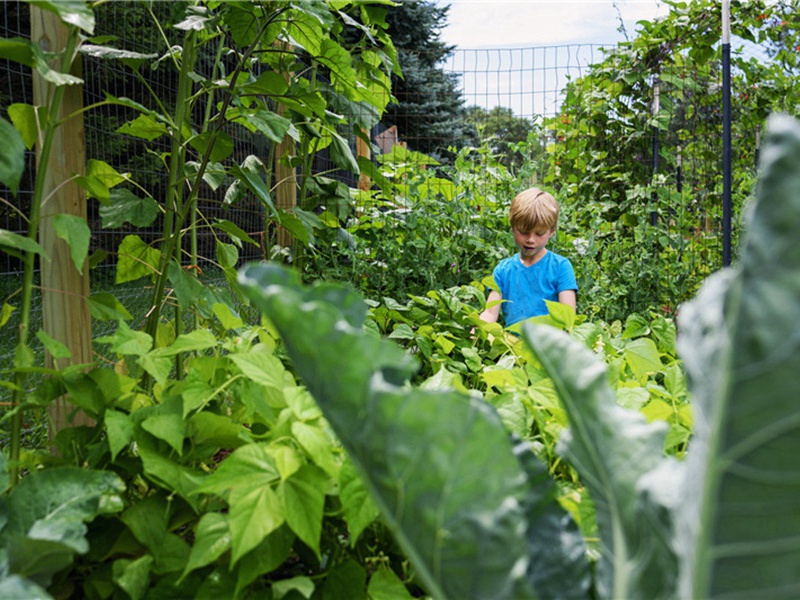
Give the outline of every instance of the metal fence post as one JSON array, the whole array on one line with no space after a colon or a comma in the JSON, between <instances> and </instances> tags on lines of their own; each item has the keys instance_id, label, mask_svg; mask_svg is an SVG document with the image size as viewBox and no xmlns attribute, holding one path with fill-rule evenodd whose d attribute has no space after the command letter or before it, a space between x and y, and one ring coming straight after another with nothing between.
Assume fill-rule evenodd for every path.
<instances>
[{"instance_id":1,"label":"metal fence post","mask_svg":"<svg viewBox=\"0 0 800 600\"><path fill-rule=\"evenodd\" d=\"M723 266L729 266L731 262L731 221L732 209L731 138L730 59L730 0L722 0L722 58L723 80L722 92L723 96L723 225Z\"/></svg>"}]
</instances>

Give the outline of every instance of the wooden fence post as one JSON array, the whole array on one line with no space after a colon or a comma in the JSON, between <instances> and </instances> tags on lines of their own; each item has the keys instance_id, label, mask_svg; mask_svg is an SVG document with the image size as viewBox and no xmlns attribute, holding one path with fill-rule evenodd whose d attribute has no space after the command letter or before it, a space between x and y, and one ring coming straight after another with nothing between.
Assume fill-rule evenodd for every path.
<instances>
[{"instance_id":1,"label":"wooden fence post","mask_svg":"<svg viewBox=\"0 0 800 600\"><path fill-rule=\"evenodd\" d=\"M56 131L48 164L37 164L37 169L45 169L45 182L39 229L39 242L51 260L40 260L43 319L43 328L50 336L64 344L72 353L71 359L54 360L48 353L45 365L61 369L69 364L84 364L92 361L91 321L88 303L89 289L88 260L84 265L82 274L74 266L67 243L57 236L54 229L54 216L64 214L86 218L86 198L82 188L68 179L85 173L85 159L83 117L81 113L61 124ZM68 28L62 24L57 14L31 6L31 39L43 49L57 51L67 46ZM50 405L51 435L70 424L86 424L92 421L82 412L71 423L68 418L71 408L62 397ZM83 108L83 85L71 85L65 90L58 115L59 121ZM53 87L33 70L33 96L35 106L48 106L53 92ZM77 76L81 74L80 60L76 57L72 74Z\"/></svg>"},{"instance_id":2,"label":"wooden fence post","mask_svg":"<svg viewBox=\"0 0 800 600\"><path fill-rule=\"evenodd\" d=\"M295 143L287 133L278 145L274 157L273 171L275 184L275 204L277 208L286 211L293 209L297 206L297 176L295 167L286 166L282 160L284 156L291 157L295 154ZM277 244L282 247L288 247L294 245L294 237L284 226L277 226ZM295 48L286 42L276 41L275 46L283 51L292 52ZM277 112L280 117L285 116L286 108L283 104L278 104ZM290 85L294 72L283 71L283 76Z\"/></svg>"},{"instance_id":3,"label":"wooden fence post","mask_svg":"<svg viewBox=\"0 0 800 600\"><path fill-rule=\"evenodd\" d=\"M295 151L294 142L287 134L276 149L273 168L276 185L275 192L275 201L277 209L290 210L297 206L297 198L296 168L285 165L281 159L285 156L292 156ZM285 228L280 225L277 229L277 244L283 247L291 246L294 240L293 235ZM279 105L278 114L283 115L285 111L284 105Z\"/></svg>"},{"instance_id":4,"label":"wooden fence post","mask_svg":"<svg viewBox=\"0 0 800 600\"><path fill-rule=\"evenodd\" d=\"M356 149L358 158L362 157L368 160L371 158L371 152L370 145L358 135L356 138ZM359 177L359 189L363 191L368 191L371 186L371 181L369 177L362 172ZM362 133L367 137L369 137L369 131L362 128Z\"/></svg>"}]
</instances>

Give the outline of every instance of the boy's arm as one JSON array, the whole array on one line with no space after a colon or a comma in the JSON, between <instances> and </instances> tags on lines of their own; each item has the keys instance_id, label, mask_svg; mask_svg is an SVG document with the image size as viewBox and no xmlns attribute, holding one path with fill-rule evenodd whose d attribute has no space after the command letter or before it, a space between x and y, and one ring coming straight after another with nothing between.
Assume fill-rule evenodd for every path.
<instances>
[{"instance_id":1,"label":"boy's arm","mask_svg":"<svg viewBox=\"0 0 800 600\"><path fill-rule=\"evenodd\" d=\"M576 294L575 290L565 290L558 293L558 301L563 304L570 306L576 311Z\"/></svg>"},{"instance_id":2,"label":"boy's arm","mask_svg":"<svg viewBox=\"0 0 800 600\"><path fill-rule=\"evenodd\" d=\"M486 322L493 323L498 321L501 305L500 300L502 300L502 296L499 292L492 290L490 292L486 303L487 307L480 315L481 319ZM489 306L492 302L496 303L492 306Z\"/></svg>"}]
</instances>

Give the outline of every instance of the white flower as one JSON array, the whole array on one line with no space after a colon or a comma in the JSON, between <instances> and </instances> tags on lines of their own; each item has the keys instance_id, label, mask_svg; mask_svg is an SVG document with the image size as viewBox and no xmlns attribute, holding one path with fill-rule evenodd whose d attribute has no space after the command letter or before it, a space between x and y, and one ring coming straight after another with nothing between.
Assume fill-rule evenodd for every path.
<instances>
[{"instance_id":1,"label":"white flower","mask_svg":"<svg viewBox=\"0 0 800 600\"><path fill-rule=\"evenodd\" d=\"M586 253L589 247L589 241L583 238L577 238L571 241L577 253L582 256L586 255Z\"/></svg>"}]
</instances>

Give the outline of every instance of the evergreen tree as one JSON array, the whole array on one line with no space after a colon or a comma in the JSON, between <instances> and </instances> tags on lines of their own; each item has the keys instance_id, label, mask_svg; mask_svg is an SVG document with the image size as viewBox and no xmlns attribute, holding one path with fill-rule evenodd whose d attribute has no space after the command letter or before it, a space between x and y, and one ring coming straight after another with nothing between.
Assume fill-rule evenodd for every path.
<instances>
[{"instance_id":1,"label":"evergreen tree","mask_svg":"<svg viewBox=\"0 0 800 600\"><path fill-rule=\"evenodd\" d=\"M465 121L464 99L459 88L458 75L445 72L440 65L455 49L441 40L441 30L446 24L449 6L440 6L425 0L414 0L401 3L390 9L387 17L388 31L396 48L403 77L393 77L393 93L398 103L390 104L382 120L387 126L396 125L401 139L407 142L410 148L446 162L452 154L447 150L449 146L461 147L478 139L475 127Z\"/></svg>"}]
</instances>

